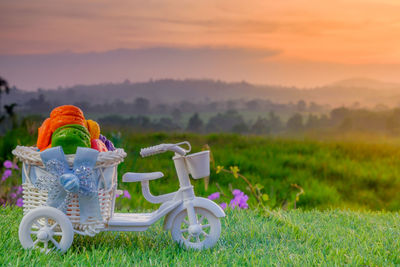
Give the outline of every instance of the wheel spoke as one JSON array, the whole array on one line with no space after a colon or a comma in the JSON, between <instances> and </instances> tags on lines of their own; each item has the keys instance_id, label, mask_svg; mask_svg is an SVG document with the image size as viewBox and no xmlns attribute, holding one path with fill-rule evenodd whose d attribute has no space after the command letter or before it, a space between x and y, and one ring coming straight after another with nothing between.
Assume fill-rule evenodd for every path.
<instances>
[{"instance_id":1,"label":"wheel spoke","mask_svg":"<svg viewBox=\"0 0 400 267\"><path fill-rule=\"evenodd\" d=\"M199 244L201 242L199 236L196 236L196 240Z\"/></svg>"},{"instance_id":2,"label":"wheel spoke","mask_svg":"<svg viewBox=\"0 0 400 267\"><path fill-rule=\"evenodd\" d=\"M41 226L38 221L34 221L33 223L38 229L42 228L42 224Z\"/></svg>"},{"instance_id":3,"label":"wheel spoke","mask_svg":"<svg viewBox=\"0 0 400 267\"><path fill-rule=\"evenodd\" d=\"M63 235L62 232L53 232L53 235L56 236L62 236Z\"/></svg>"},{"instance_id":4,"label":"wheel spoke","mask_svg":"<svg viewBox=\"0 0 400 267\"><path fill-rule=\"evenodd\" d=\"M38 239L37 239L33 242L34 247L40 240Z\"/></svg>"},{"instance_id":5,"label":"wheel spoke","mask_svg":"<svg viewBox=\"0 0 400 267\"><path fill-rule=\"evenodd\" d=\"M58 242L52 237L50 237L50 240L54 245L57 249L61 250L61 249Z\"/></svg>"},{"instance_id":6,"label":"wheel spoke","mask_svg":"<svg viewBox=\"0 0 400 267\"><path fill-rule=\"evenodd\" d=\"M44 249L47 250L48 246L48 241L45 241L44 244Z\"/></svg>"},{"instance_id":7,"label":"wheel spoke","mask_svg":"<svg viewBox=\"0 0 400 267\"><path fill-rule=\"evenodd\" d=\"M50 253L54 248L48 249L50 248L44 249L43 247L40 251L46 254Z\"/></svg>"},{"instance_id":8,"label":"wheel spoke","mask_svg":"<svg viewBox=\"0 0 400 267\"><path fill-rule=\"evenodd\" d=\"M210 227L210 224L204 224L206 225L201 225L202 229Z\"/></svg>"},{"instance_id":9,"label":"wheel spoke","mask_svg":"<svg viewBox=\"0 0 400 267\"><path fill-rule=\"evenodd\" d=\"M187 225L189 225L189 222L185 219L182 221Z\"/></svg>"},{"instance_id":10,"label":"wheel spoke","mask_svg":"<svg viewBox=\"0 0 400 267\"><path fill-rule=\"evenodd\" d=\"M188 228L184 228L186 229L181 229L181 233L186 232L188 232Z\"/></svg>"},{"instance_id":11,"label":"wheel spoke","mask_svg":"<svg viewBox=\"0 0 400 267\"><path fill-rule=\"evenodd\" d=\"M30 231L30 234L34 234L37 235L38 233L38 231Z\"/></svg>"},{"instance_id":12,"label":"wheel spoke","mask_svg":"<svg viewBox=\"0 0 400 267\"><path fill-rule=\"evenodd\" d=\"M198 219L198 224L202 224L201 223L204 219L204 215L200 215L202 216Z\"/></svg>"},{"instance_id":13,"label":"wheel spoke","mask_svg":"<svg viewBox=\"0 0 400 267\"><path fill-rule=\"evenodd\" d=\"M45 222L45 226L48 227L49 227L49 222L47 217L46 216L44 220Z\"/></svg>"},{"instance_id":14,"label":"wheel spoke","mask_svg":"<svg viewBox=\"0 0 400 267\"><path fill-rule=\"evenodd\" d=\"M206 237L208 237L208 234L204 231L202 231L201 234L202 234Z\"/></svg>"},{"instance_id":15,"label":"wheel spoke","mask_svg":"<svg viewBox=\"0 0 400 267\"><path fill-rule=\"evenodd\" d=\"M56 221L50 228L52 230L54 230L55 227L59 225L58 224Z\"/></svg>"}]
</instances>

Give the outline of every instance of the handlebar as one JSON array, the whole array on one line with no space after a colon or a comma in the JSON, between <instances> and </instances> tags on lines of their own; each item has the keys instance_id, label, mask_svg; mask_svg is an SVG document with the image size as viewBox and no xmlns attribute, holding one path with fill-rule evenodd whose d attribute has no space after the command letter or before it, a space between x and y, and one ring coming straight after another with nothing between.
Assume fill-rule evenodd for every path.
<instances>
[{"instance_id":1,"label":"handlebar","mask_svg":"<svg viewBox=\"0 0 400 267\"><path fill-rule=\"evenodd\" d=\"M141 149L140 154L142 157L146 157L154 155L163 153L167 151L172 151L182 156L186 155L186 153L190 152L191 148L191 146L189 142L185 141L180 143L174 144L160 144L155 146L144 148ZM186 146L190 149L186 150L179 146L184 144L188 145Z\"/></svg>"}]
</instances>

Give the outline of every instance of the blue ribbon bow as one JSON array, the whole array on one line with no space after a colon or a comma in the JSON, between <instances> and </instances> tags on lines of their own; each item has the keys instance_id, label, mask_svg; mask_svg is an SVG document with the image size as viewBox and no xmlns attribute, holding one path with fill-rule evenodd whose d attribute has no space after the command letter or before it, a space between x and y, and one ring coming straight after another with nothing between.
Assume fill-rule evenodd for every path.
<instances>
[{"instance_id":1,"label":"blue ribbon bow","mask_svg":"<svg viewBox=\"0 0 400 267\"><path fill-rule=\"evenodd\" d=\"M76 153L73 165L73 169L70 169L61 146L47 149L40 154L46 170L51 176L45 176L37 177L35 184L38 188L47 190L48 194L47 205L61 210L66 213L69 200L73 194L78 194L80 213L80 222L85 223L89 218L102 220L98 197L98 184L94 170L99 151L89 148L78 147Z\"/></svg>"}]
</instances>

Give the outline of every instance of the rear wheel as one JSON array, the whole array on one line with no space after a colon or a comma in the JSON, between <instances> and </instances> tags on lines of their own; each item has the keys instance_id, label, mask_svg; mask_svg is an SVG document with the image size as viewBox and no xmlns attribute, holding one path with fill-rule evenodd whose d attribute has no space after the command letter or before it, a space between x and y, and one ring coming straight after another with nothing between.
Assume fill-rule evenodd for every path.
<instances>
[{"instance_id":1,"label":"rear wheel","mask_svg":"<svg viewBox=\"0 0 400 267\"><path fill-rule=\"evenodd\" d=\"M22 246L27 249L34 248L40 249L41 252L48 253L54 250L64 252L68 250L73 241L74 231L71 223L68 217L64 213L57 209L50 207L40 207L31 211L24 216L19 227L19 238Z\"/></svg>"},{"instance_id":2,"label":"rear wheel","mask_svg":"<svg viewBox=\"0 0 400 267\"><path fill-rule=\"evenodd\" d=\"M209 248L215 245L218 240L220 236L221 230L221 226L219 218L218 218L208 210L203 208L196 207L195 210L198 226L190 226L189 219L187 214L187 210L181 211L175 218L172 225L171 233L173 240L183 245L188 248L198 249L202 249Z\"/></svg>"}]
</instances>

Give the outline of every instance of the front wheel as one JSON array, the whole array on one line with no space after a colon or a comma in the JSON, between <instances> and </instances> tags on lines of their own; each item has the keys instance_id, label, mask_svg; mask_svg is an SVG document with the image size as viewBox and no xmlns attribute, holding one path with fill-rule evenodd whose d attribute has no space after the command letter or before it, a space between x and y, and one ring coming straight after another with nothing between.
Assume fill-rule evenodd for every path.
<instances>
[{"instance_id":1,"label":"front wheel","mask_svg":"<svg viewBox=\"0 0 400 267\"><path fill-rule=\"evenodd\" d=\"M220 220L216 216L206 209L197 207L194 207L198 224L198 226L190 226L189 220L186 209L180 212L175 218L173 222L171 231L172 239L188 248L199 249L203 249L213 247L219 239L221 231L221 227Z\"/></svg>"},{"instance_id":2,"label":"front wheel","mask_svg":"<svg viewBox=\"0 0 400 267\"><path fill-rule=\"evenodd\" d=\"M53 250L57 250L61 252L66 252L73 242L74 231L71 223L68 217L61 211L52 207L40 207L31 211L24 216L19 227L19 238L21 243L24 248L37 248L44 253L48 253Z\"/></svg>"}]
</instances>

